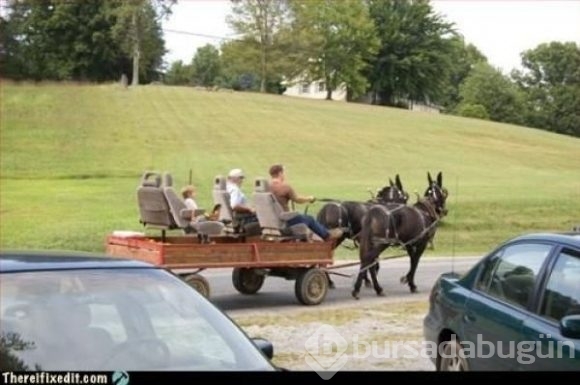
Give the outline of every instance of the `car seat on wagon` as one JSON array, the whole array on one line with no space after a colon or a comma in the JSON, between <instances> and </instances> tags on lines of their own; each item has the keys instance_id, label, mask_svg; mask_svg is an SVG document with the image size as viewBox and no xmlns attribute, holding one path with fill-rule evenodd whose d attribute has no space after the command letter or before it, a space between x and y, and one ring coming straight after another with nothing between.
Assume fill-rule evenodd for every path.
<instances>
[{"instance_id":1,"label":"car seat on wagon","mask_svg":"<svg viewBox=\"0 0 580 385\"><path fill-rule=\"evenodd\" d=\"M233 235L250 236L259 235L260 231L257 225L253 223L243 225L232 208L230 202L230 195L227 190L227 184L226 179L223 175L218 175L214 178L213 199L215 207L219 207L219 211L218 220L224 223L226 227L225 228L226 233Z\"/></svg>"},{"instance_id":2,"label":"car seat on wagon","mask_svg":"<svg viewBox=\"0 0 580 385\"><path fill-rule=\"evenodd\" d=\"M207 221L205 220L193 221L194 218L204 210L193 210L189 209L177 194L173 188L173 179L170 173L164 173L163 178L163 184L162 188L164 196L168 204L170 213L174 222L178 228L182 229L187 234L196 233L205 237L213 235L219 235L224 233L225 226L222 222L216 221Z\"/></svg>"},{"instance_id":3,"label":"car seat on wagon","mask_svg":"<svg viewBox=\"0 0 580 385\"><path fill-rule=\"evenodd\" d=\"M137 189L137 198L140 217L139 221L143 226L151 228L158 228L164 230L170 230L177 227L170 213L169 206L163 192L162 185L162 177L159 172L151 171L146 171L142 176L140 184Z\"/></svg>"},{"instance_id":4,"label":"car seat on wagon","mask_svg":"<svg viewBox=\"0 0 580 385\"><path fill-rule=\"evenodd\" d=\"M268 180L263 178L257 178L254 183L254 191L253 196L256 213L262 232L262 236L268 239L291 240L296 240L307 241L312 239L313 234L306 224L300 224L288 226L286 222L296 216L299 212L285 212L277 199L270 189Z\"/></svg>"}]
</instances>

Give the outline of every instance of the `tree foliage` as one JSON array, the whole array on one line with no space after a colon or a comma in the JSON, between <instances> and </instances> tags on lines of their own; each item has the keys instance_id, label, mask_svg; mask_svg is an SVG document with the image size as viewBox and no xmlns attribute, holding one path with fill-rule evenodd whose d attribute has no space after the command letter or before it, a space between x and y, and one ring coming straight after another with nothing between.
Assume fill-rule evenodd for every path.
<instances>
[{"instance_id":1,"label":"tree foliage","mask_svg":"<svg viewBox=\"0 0 580 385\"><path fill-rule=\"evenodd\" d=\"M475 65L480 62L487 63L487 58L479 50L476 46L470 43L466 44L462 36L458 36L450 39L451 43L453 44L453 48L450 54L450 60L451 64L447 79L442 89L442 93L438 103L444 108L444 112L452 113L457 107L461 100L460 95L460 87L468 76Z\"/></svg>"},{"instance_id":2,"label":"tree foliage","mask_svg":"<svg viewBox=\"0 0 580 385\"><path fill-rule=\"evenodd\" d=\"M363 72L368 67L368 62L377 51L379 42L376 36L376 31L365 3L359 0L345 0L341 1L323 0L297 0L291 2L294 17L293 24L293 30L301 33L307 44L304 48L302 67L306 80L324 80L327 91L327 99L332 99L332 92L344 83L354 98L364 92L368 84Z\"/></svg>"},{"instance_id":3,"label":"tree foliage","mask_svg":"<svg viewBox=\"0 0 580 385\"><path fill-rule=\"evenodd\" d=\"M445 21L442 16L435 13L427 0L367 0L371 16L377 28L380 41L380 48L377 55L370 61L372 68L368 75L374 103L396 105L398 100L435 101L441 96L447 76L451 69L454 44L451 39L455 34L452 23Z\"/></svg>"},{"instance_id":4,"label":"tree foliage","mask_svg":"<svg viewBox=\"0 0 580 385\"><path fill-rule=\"evenodd\" d=\"M484 62L476 64L460 88L460 94L461 102L458 107L459 111L464 110L466 105L480 105L484 107L488 114L490 119L494 121L521 124L524 118L523 108L524 102L523 95L512 81L501 73L501 71Z\"/></svg>"},{"instance_id":5,"label":"tree foliage","mask_svg":"<svg viewBox=\"0 0 580 385\"><path fill-rule=\"evenodd\" d=\"M25 0L8 2L8 16L4 22L2 40L5 56L2 71L5 76L18 79L28 78L38 80L46 79L63 80L73 79L84 80L105 80L115 76L119 76L125 63L121 51L109 30L114 20L105 12L101 1L91 0L80 2L69 2Z\"/></svg>"},{"instance_id":6,"label":"tree foliage","mask_svg":"<svg viewBox=\"0 0 580 385\"><path fill-rule=\"evenodd\" d=\"M232 0L233 4L232 10L232 14L225 19L232 28L232 29L243 36L243 40L247 46L258 53L259 62L253 65L257 68L252 72L256 71L260 77L260 92L266 92L268 79L280 71L280 66L284 58L284 53L278 41L280 37L280 33L285 30L288 23L288 12L287 1L279 0Z\"/></svg>"},{"instance_id":7,"label":"tree foliage","mask_svg":"<svg viewBox=\"0 0 580 385\"><path fill-rule=\"evenodd\" d=\"M483 105L479 104L470 104L462 103L458 108L457 113L459 116L489 120L489 115L486 109Z\"/></svg>"},{"instance_id":8,"label":"tree foliage","mask_svg":"<svg viewBox=\"0 0 580 385\"><path fill-rule=\"evenodd\" d=\"M98 0L70 1L46 0L11 0L6 3L7 15L1 24L2 28L1 42L3 54L1 71L4 76L17 79L54 80L76 80L99 81L117 79L124 73L132 73L129 65L131 57L126 44L127 31L122 28L124 9L130 3L112 0L105 2ZM151 79L165 52L160 27L149 5L144 3L143 8L149 28L141 39L140 48L142 60L140 70L146 80Z\"/></svg>"},{"instance_id":9,"label":"tree foliage","mask_svg":"<svg viewBox=\"0 0 580 385\"><path fill-rule=\"evenodd\" d=\"M525 93L527 110L526 123L531 126L569 135L580 136L580 47L575 42L552 42L540 44L535 48L522 52L522 61L523 71L513 71L512 76Z\"/></svg>"},{"instance_id":10,"label":"tree foliage","mask_svg":"<svg viewBox=\"0 0 580 385\"><path fill-rule=\"evenodd\" d=\"M170 66L165 75L164 83L170 85L186 85L190 84L193 77L191 65L184 64L182 60L179 60L172 62Z\"/></svg>"},{"instance_id":11,"label":"tree foliage","mask_svg":"<svg viewBox=\"0 0 580 385\"><path fill-rule=\"evenodd\" d=\"M145 74L148 68L158 68L161 64L162 57L166 53L162 37L160 21L171 14L171 7L177 0L111 0L108 4L110 11L114 16L115 22L112 27L112 33L119 44L125 55L132 58L132 86L138 85L140 74Z\"/></svg>"},{"instance_id":12,"label":"tree foliage","mask_svg":"<svg viewBox=\"0 0 580 385\"><path fill-rule=\"evenodd\" d=\"M192 73L193 83L201 86L210 87L215 85L221 73L221 59L219 50L211 44L206 44L205 46L198 48L192 62Z\"/></svg>"}]
</instances>

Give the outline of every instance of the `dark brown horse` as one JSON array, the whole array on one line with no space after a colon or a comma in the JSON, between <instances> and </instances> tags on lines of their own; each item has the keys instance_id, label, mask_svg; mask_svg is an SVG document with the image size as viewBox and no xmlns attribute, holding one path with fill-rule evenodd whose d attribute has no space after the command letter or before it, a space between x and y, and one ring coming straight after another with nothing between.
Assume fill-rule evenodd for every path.
<instances>
[{"instance_id":1,"label":"dark brown horse","mask_svg":"<svg viewBox=\"0 0 580 385\"><path fill-rule=\"evenodd\" d=\"M425 191L424 196L411 206L396 204L375 204L370 207L362 220L361 227L359 253L361 268L352 292L353 297L358 298L365 271L369 271L373 285L377 295L383 295L383 290L377 279L379 255L388 248L394 246L399 246L405 249L410 258L410 269L406 275L401 278L401 283L407 283L412 293L417 291L414 278L419 261L428 243L433 237L442 216L446 214L447 210L445 206L448 193L442 182L442 174L440 171L435 182L431 177L430 173L427 174L429 185Z\"/></svg>"},{"instance_id":2,"label":"dark brown horse","mask_svg":"<svg viewBox=\"0 0 580 385\"><path fill-rule=\"evenodd\" d=\"M317 215L317 220L327 228L341 228L345 231L342 237L337 240L336 246L340 245L345 239L351 239L357 245L361 229L361 222L369 207L375 204L384 204L389 203L406 204L409 198L409 194L404 190L399 175L397 174L394 182L389 177L389 184L377 191L376 195L369 200L365 201L331 201L325 204L320 210Z\"/></svg>"},{"instance_id":3,"label":"dark brown horse","mask_svg":"<svg viewBox=\"0 0 580 385\"><path fill-rule=\"evenodd\" d=\"M358 240L361 229L361 223L364 216L370 207L375 204L379 204L396 203L405 205L410 196L403 188L399 174L395 176L395 182L389 177L389 185L381 188L371 200L365 201L334 201L326 203L320 210L317 215L317 220L327 228L340 228L344 230L344 234L335 242L335 249L347 239L351 239L356 247L358 247ZM370 287L371 282L365 273L364 279L366 287ZM330 282L332 287L332 280Z\"/></svg>"}]
</instances>

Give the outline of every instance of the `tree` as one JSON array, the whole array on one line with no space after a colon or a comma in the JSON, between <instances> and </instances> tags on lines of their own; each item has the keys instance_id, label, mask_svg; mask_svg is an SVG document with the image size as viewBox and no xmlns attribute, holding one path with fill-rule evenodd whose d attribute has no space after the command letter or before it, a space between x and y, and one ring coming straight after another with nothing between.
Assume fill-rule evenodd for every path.
<instances>
[{"instance_id":1,"label":"tree","mask_svg":"<svg viewBox=\"0 0 580 385\"><path fill-rule=\"evenodd\" d=\"M90 0L75 2L21 0L7 2L7 17L3 20L1 34L3 53L2 73L9 78L31 78L37 80L48 79L61 80L66 79L103 81L119 76L125 63L123 55L110 30L114 20L106 10L103 2L98 0Z\"/></svg>"},{"instance_id":2,"label":"tree","mask_svg":"<svg viewBox=\"0 0 580 385\"><path fill-rule=\"evenodd\" d=\"M469 104L463 103L458 107L457 112L459 116L475 118L489 120L489 115L486 109L483 105L479 104Z\"/></svg>"},{"instance_id":3,"label":"tree","mask_svg":"<svg viewBox=\"0 0 580 385\"><path fill-rule=\"evenodd\" d=\"M171 14L171 6L178 0L115 0L109 3L116 21L112 29L115 37L119 42L124 53L132 58L132 86L137 86L139 82L139 75L146 68L146 64L153 64L157 66L161 64L160 59L165 53L164 42L162 38L160 21Z\"/></svg>"},{"instance_id":4,"label":"tree","mask_svg":"<svg viewBox=\"0 0 580 385\"><path fill-rule=\"evenodd\" d=\"M370 62L372 68L367 74L370 83L374 103L394 105L401 99L410 99L418 101L437 100L440 96L452 64L451 60L454 44L451 38L456 35L452 23L447 22L439 15L434 13L428 0L367 0L371 16L377 28L380 45L378 53Z\"/></svg>"},{"instance_id":5,"label":"tree","mask_svg":"<svg viewBox=\"0 0 580 385\"><path fill-rule=\"evenodd\" d=\"M552 42L540 44L536 48L521 52L523 71L513 71L512 76L525 94L527 107L526 124L564 134L580 136L580 47L574 42Z\"/></svg>"},{"instance_id":6,"label":"tree","mask_svg":"<svg viewBox=\"0 0 580 385\"><path fill-rule=\"evenodd\" d=\"M221 61L220 54L217 48L210 44L206 44L205 46L198 48L192 62L192 77L195 84L207 87L214 86L221 72Z\"/></svg>"},{"instance_id":7,"label":"tree","mask_svg":"<svg viewBox=\"0 0 580 385\"><path fill-rule=\"evenodd\" d=\"M503 75L501 71L484 62L476 64L460 88L460 94L461 102L458 106L458 111L464 111L468 105L482 105L492 121L522 124L524 116L523 110L524 102L523 95L509 78Z\"/></svg>"},{"instance_id":8,"label":"tree","mask_svg":"<svg viewBox=\"0 0 580 385\"><path fill-rule=\"evenodd\" d=\"M278 32L283 29L287 19L288 11L287 2L282 0L231 0L234 4L232 10L233 15L229 15L226 19L227 23L238 33L242 35L247 42L252 41L256 41L259 55L260 92L266 92L268 78L274 73L276 73L276 63L275 52L276 48L275 37Z\"/></svg>"},{"instance_id":9,"label":"tree","mask_svg":"<svg viewBox=\"0 0 580 385\"><path fill-rule=\"evenodd\" d=\"M260 71L260 50L256 41L253 38L249 37L244 39L228 41L221 45L221 56L222 68L220 81L220 85L226 88L231 88L237 90L260 90L261 86Z\"/></svg>"},{"instance_id":10,"label":"tree","mask_svg":"<svg viewBox=\"0 0 580 385\"><path fill-rule=\"evenodd\" d=\"M375 26L369 16L368 9L361 0L296 0L291 3L294 17L293 24L294 31L301 31L308 44L304 47L303 64L307 79L312 80L324 79L327 92L326 100L331 100L333 91L343 84L349 89L349 93L355 98L365 91L368 83L362 72L368 67L368 62L377 51L379 44L376 34Z\"/></svg>"},{"instance_id":11,"label":"tree","mask_svg":"<svg viewBox=\"0 0 580 385\"><path fill-rule=\"evenodd\" d=\"M439 102L444 108L446 112L453 112L461 101L460 96L460 86L471 72L472 68L478 63L482 62L487 63L487 58L472 44L466 44L462 36L449 39L453 45L453 49L451 53L450 68L445 84L442 88L441 96Z\"/></svg>"},{"instance_id":12,"label":"tree","mask_svg":"<svg viewBox=\"0 0 580 385\"><path fill-rule=\"evenodd\" d=\"M164 81L166 84L173 85L184 85L189 84L193 76L192 68L190 65L186 65L180 60L172 62L170 67L165 76Z\"/></svg>"},{"instance_id":13,"label":"tree","mask_svg":"<svg viewBox=\"0 0 580 385\"><path fill-rule=\"evenodd\" d=\"M127 69L131 56L145 78L150 79L160 64L165 51L156 8L147 0L126 2L119 0L103 1L97 0L75 1L43 0L12 0L7 3L7 17L2 23L2 47L4 51L2 73L11 78L53 79L94 80L100 81L118 79L122 73L129 72ZM137 31L138 45L135 50L132 31ZM132 30L130 20L138 21L138 29ZM139 71L134 71L133 78L138 81ZM133 10L138 17L131 19ZM155 0L164 4L163 0Z\"/></svg>"}]
</instances>

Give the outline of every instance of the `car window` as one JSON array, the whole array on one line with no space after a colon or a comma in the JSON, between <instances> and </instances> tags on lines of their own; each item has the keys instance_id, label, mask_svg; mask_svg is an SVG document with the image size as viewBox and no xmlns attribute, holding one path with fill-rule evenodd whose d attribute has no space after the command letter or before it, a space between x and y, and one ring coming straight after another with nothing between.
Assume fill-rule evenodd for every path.
<instances>
[{"instance_id":1,"label":"car window","mask_svg":"<svg viewBox=\"0 0 580 385\"><path fill-rule=\"evenodd\" d=\"M545 244L518 244L507 246L491 257L484 267L476 284L477 289L499 299L523 308L527 306L531 294L540 271L547 258L552 247Z\"/></svg>"},{"instance_id":2,"label":"car window","mask_svg":"<svg viewBox=\"0 0 580 385\"><path fill-rule=\"evenodd\" d=\"M189 371L256 370L273 370L272 366L232 321L183 281L163 270L151 269L96 269L92 270L48 271L3 274L0 283L0 321L2 362L8 357L18 370L61 370L65 368L72 370L185 370Z\"/></svg>"},{"instance_id":3,"label":"car window","mask_svg":"<svg viewBox=\"0 0 580 385\"><path fill-rule=\"evenodd\" d=\"M122 322L121 316L116 306L111 303L96 303L88 305L91 315L92 315L89 326L93 328L101 329L107 332L115 343L121 343L127 340L127 334Z\"/></svg>"},{"instance_id":4,"label":"car window","mask_svg":"<svg viewBox=\"0 0 580 385\"><path fill-rule=\"evenodd\" d=\"M574 314L580 314L580 252L565 249L560 253L548 279L542 300L540 311L541 315L553 321L559 321L563 316Z\"/></svg>"}]
</instances>

